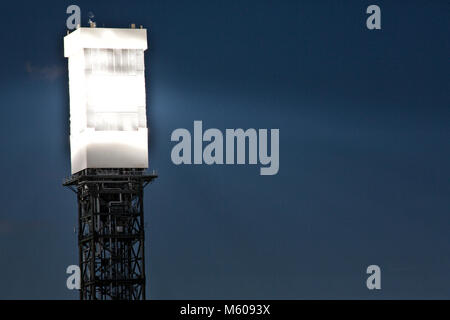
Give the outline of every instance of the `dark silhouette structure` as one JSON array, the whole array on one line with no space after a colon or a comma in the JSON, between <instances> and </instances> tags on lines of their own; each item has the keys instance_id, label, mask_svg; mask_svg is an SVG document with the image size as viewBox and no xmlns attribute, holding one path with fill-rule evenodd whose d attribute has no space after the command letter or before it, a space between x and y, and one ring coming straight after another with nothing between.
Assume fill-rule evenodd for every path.
<instances>
[{"instance_id":1,"label":"dark silhouette structure","mask_svg":"<svg viewBox=\"0 0 450 320\"><path fill-rule=\"evenodd\" d=\"M143 191L146 185L153 181L157 176L156 174L145 174L144 169L85 169L73 175L63 183L77 194L78 204L78 228L79 262L81 277L80 300L145 300L146 296L145 284L144 225Z\"/></svg>"}]
</instances>

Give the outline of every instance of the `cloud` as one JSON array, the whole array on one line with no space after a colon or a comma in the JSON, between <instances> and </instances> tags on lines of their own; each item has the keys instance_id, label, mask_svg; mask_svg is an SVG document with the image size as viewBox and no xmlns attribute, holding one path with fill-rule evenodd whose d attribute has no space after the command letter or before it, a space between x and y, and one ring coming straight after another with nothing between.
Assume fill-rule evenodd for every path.
<instances>
[{"instance_id":1,"label":"cloud","mask_svg":"<svg viewBox=\"0 0 450 320\"><path fill-rule=\"evenodd\" d=\"M27 61L25 67L26 72L29 74L37 76L43 79L52 81L56 79L61 76L64 72L64 70L62 67L54 65L50 66L34 66L30 63L32 62Z\"/></svg>"}]
</instances>

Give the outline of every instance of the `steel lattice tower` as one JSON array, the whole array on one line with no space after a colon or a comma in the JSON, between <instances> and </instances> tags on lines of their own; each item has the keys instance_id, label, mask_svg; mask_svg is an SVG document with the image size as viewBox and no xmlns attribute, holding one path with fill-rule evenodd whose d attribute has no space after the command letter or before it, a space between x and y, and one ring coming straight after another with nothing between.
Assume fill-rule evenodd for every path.
<instances>
[{"instance_id":1,"label":"steel lattice tower","mask_svg":"<svg viewBox=\"0 0 450 320\"><path fill-rule=\"evenodd\" d=\"M79 263L81 274L80 300L146 300L145 288L144 221L143 200L143 190L145 186L156 178L156 174L146 175L142 169L86 169L71 176L64 184L77 193L78 205L78 229Z\"/></svg>"}]
</instances>

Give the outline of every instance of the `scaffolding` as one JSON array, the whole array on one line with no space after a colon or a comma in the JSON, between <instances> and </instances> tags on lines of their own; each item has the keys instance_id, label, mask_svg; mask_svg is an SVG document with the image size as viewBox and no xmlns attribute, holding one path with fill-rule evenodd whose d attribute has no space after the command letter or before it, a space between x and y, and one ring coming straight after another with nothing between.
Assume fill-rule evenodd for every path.
<instances>
[{"instance_id":1,"label":"scaffolding","mask_svg":"<svg viewBox=\"0 0 450 320\"><path fill-rule=\"evenodd\" d=\"M62 184L70 188L77 194L78 204L78 229L79 265L81 273L80 290L80 300L145 300L146 296L145 258L144 249L144 226L143 189L157 177L156 173L145 174L143 169L85 169L73 175Z\"/></svg>"}]
</instances>

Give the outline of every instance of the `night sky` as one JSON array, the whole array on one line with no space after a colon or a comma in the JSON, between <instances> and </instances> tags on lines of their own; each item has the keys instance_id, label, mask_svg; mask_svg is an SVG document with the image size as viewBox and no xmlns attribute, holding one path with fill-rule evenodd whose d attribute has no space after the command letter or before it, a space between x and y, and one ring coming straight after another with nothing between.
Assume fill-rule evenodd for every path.
<instances>
[{"instance_id":1,"label":"night sky","mask_svg":"<svg viewBox=\"0 0 450 320\"><path fill-rule=\"evenodd\" d=\"M145 51L150 165L160 176L145 192L147 299L307 299L450 298L450 190L449 1L147 1L9 1L0 6L0 137L1 141L0 228L0 299L78 299L78 292L66 289L66 266L78 263L76 195L61 184L70 173L68 71L63 52L67 5L78 4L82 11L82 25L87 26L88 12L93 12L98 27L127 27L131 22L148 28L149 50ZM183 127L193 132L193 120L203 120L203 128L257 128L280 128L280 170L276 176L259 176L259 165L174 165L170 159L172 130ZM373 3L381 7L382 30L369 31L366 27L366 8ZM381 291L366 289L366 268L373 263L381 267Z\"/></svg>"}]
</instances>

